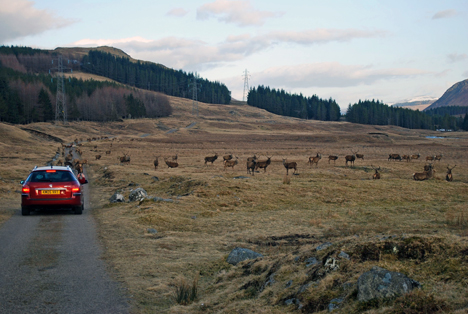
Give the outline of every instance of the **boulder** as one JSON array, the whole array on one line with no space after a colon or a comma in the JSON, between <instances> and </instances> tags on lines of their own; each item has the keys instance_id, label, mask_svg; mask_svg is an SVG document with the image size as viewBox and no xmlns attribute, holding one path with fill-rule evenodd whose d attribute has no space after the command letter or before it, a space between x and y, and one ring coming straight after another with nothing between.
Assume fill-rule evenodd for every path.
<instances>
[{"instance_id":1,"label":"boulder","mask_svg":"<svg viewBox=\"0 0 468 314\"><path fill-rule=\"evenodd\" d=\"M116 192L115 194L110 197L109 201L112 203L121 202L125 202L125 199L123 195L119 193Z\"/></svg>"},{"instance_id":2,"label":"boulder","mask_svg":"<svg viewBox=\"0 0 468 314\"><path fill-rule=\"evenodd\" d=\"M325 249L333 245L332 244L331 242L326 242L316 247L316 251L324 250Z\"/></svg>"},{"instance_id":3,"label":"boulder","mask_svg":"<svg viewBox=\"0 0 468 314\"><path fill-rule=\"evenodd\" d=\"M130 193L129 197L129 201L133 202L136 201L140 202L147 198L148 195L146 191L142 188L137 188Z\"/></svg>"},{"instance_id":4,"label":"boulder","mask_svg":"<svg viewBox=\"0 0 468 314\"><path fill-rule=\"evenodd\" d=\"M237 247L236 248L232 250L227 259L227 262L233 265L235 265L242 261L251 259L255 259L259 257L263 257L263 255L259 253L253 251L249 249Z\"/></svg>"},{"instance_id":5,"label":"boulder","mask_svg":"<svg viewBox=\"0 0 468 314\"><path fill-rule=\"evenodd\" d=\"M371 270L362 274L359 278L357 283L358 293L358 301L368 301L373 299L390 298L410 292L412 290L421 286L419 282L409 278L405 275L401 273L389 271L380 267L374 266Z\"/></svg>"}]
</instances>

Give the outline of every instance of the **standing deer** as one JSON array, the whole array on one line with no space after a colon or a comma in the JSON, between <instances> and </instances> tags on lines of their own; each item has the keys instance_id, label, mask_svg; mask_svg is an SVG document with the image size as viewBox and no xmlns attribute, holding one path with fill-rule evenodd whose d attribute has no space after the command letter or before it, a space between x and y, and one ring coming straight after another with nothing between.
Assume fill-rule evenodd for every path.
<instances>
[{"instance_id":1,"label":"standing deer","mask_svg":"<svg viewBox=\"0 0 468 314\"><path fill-rule=\"evenodd\" d=\"M321 158L321 154L319 153L317 153L315 157L309 157L309 162L308 160L309 166L312 166L312 164L315 164L317 168L318 166L318 162L319 162Z\"/></svg>"},{"instance_id":2,"label":"standing deer","mask_svg":"<svg viewBox=\"0 0 468 314\"><path fill-rule=\"evenodd\" d=\"M205 164L206 166L207 162L211 162L213 166L214 161L218 158L218 156L216 152L214 156L208 156L204 158Z\"/></svg>"},{"instance_id":3,"label":"standing deer","mask_svg":"<svg viewBox=\"0 0 468 314\"><path fill-rule=\"evenodd\" d=\"M419 159L420 158L420 154L418 153L419 154L415 154L411 155L411 159Z\"/></svg>"},{"instance_id":4,"label":"standing deer","mask_svg":"<svg viewBox=\"0 0 468 314\"><path fill-rule=\"evenodd\" d=\"M402 160L406 160L408 163L411 159L411 156L409 155L403 155L402 158Z\"/></svg>"},{"instance_id":5,"label":"standing deer","mask_svg":"<svg viewBox=\"0 0 468 314\"><path fill-rule=\"evenodd\" d=\"M443 156L443 154L439 154L435 156L435 160L440 162L440 161Z\"/></svg>"},{"instance_id":6,"label":"standing deer","mask_svg":"<svg viewBox=\"0 0 468 314\"><path fill-rule=\"evenodd\" d=\"M153 163L155 168L155 170L156 170L159 164L158 157L159 159L159 156L155 156L155 159Z\"/></svg>"},{"instance_id":7,"label":"standing deer","mask_svg":"<svg viewBox=\"0 0 468 314\"><path fill-rule=\"evenodd\" d=\"M338 156L334 155L329 155L328 160L329 165L331 160L335 161L334 162L334 166L335 164L335 162L338 158Z\"/></svg>"},{"instance_id":8,"label":"standing deer","mask_svg":"<svg viewBox=\"0 0 468 314\"><path fill-rule=\"evenodd\" d=\"M98 160L101 158L101 155L95 155L95 159Z\"/></svg>"},{"instance_id":9,"label":"standing deer","mask_svg":"<svg viewBox=\"0 0 468 314\"><path fill-rule=\"evenodd\" d=\"M372 167L375 171L375 172L372 177L375 181L375 179L380 179L381 177L381 176L379 172L380 170L380 166L377 168L375 168L375 167L371 165Z\"/></svg>"},{"instance_id":10,"label":"standing deer","mask_svg":"<svg viewBox=\"0 0 468 314\"><path fill-rule=\"evenodd\" d=\"M223 156L223 161L225 161L223 162L228 161L233 159L233 155L232 154L228 154Z\"/></svg>"},{"instance_id":11,"label":"standing deer","mask_svg":"<svg viewBox=\"0 0 468 314\"><path fill-rule=\"evenodd\" d=\"M346 166L348 166L348 162L350 162L354 167L354 162L356 158L356 153L358 152L351 152L354 154L350 155L347 155L345 156Z\"/></svg>"},{"instance_id":12,"label":"standing deer","mask_svg":"<svg viewBox=\"0 0 468 314\"><path fill-rule=\"evenodd\" d=\"M364 160L364 154L360 154L356 153L355 156L356 154L356 159L360 159Z\"/></svg>"},{"instance_id":13,"label":"standing deer","mask_svg":"<svg viewBox=\"0 0 468 314\"><path fill-rule=\"evenodd\" d=\"M451 182L453 181L452 171L456 166L456 165L453 167L451 169L449 165L447 165L446 180L446 181Z\"/></svg>"},{"instance_id":14,"label":"standing deer","mask_svg":"<svg viewBox=\"0 0 468 314\"><path fill-rule=\"evenodd\" d=\"M426 161L434 161L436 157L437 156L426 156Z\"/></svg>"},{"instance_id":15,"label":"standing deer","mask_svg":"<svg viewBox=\"0 0 468 314\"><path fill-rule=\"evenodd\" d=\"M388 161L393 160L397 160L401 161L402 160L402 156L401 158L400 154L389 154Z\"/></svg>"},{"instance_id":16,"label":"standing deer","mask_svg":"<svg viewBox=\"0 0 468 314\"><path fill-rule=\"evenodd\" d=\"M296 173L297 169L297 163L295 162L286 162L286 159L283 159L283 164L287 171L287 176L288 174L289 169L294 169L294 172L292 173Z\"/></svg>"},{"instance_id":17,"label":"standing deer","mask_svg":"<svg viewBox=\"0 0 468 314\"><path fill-rule=\"evenodd\" d=\"M265 161L257 161L256 165L255 166L255 170L258 170L260 168L264 169L264 172L266 172L266 169L271 162L271 158L273 157L268 157L267 155L267 160Z\"/></svg>"},{"instance_id":18,"label":"standing deer","mask_svg":"<svg viewBox=\"0 0 468 314\"><path fill-rule=\"evenodd\" d=\"M169 169L170 168L174 168L178 167L179 163L178 165L178 162L173 161L170 161L166 159L165 158L165 162Z\"/></svg>"},{"instance_id":19,"label":"standing deer","mask_svg":"<svg viewBox=\"0 0 468 314\"><path fill-rule=\"evenodd\" d=\"M237 156L235 160L224 160L224 169L225 171L227 167L232 167L230 168L234 169L234 166L238 164L238 158Z\"/></svg>"}]
</instances>

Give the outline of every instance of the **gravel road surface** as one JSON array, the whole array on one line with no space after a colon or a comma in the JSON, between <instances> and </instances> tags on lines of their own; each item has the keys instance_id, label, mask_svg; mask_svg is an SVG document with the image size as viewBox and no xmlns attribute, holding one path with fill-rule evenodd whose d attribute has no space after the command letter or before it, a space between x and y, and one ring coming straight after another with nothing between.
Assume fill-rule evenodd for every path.
<instances>
[{"instance_id":1,"label":"gravel road surface","mask_svg":"<svg viewBox=\"0 0 468 314\"><path fill-rule=\"evenodd\" d=\"M21 216L20 210L0 227L0 313L12 314L17 313L57 313L61 314L86 313L130 313L126 292L120 284L112 280L107 272L105 263L100 259L102 252L97 238L95 221L89 211L89 185L83 185L85 200L85 209L82 215L76 215L71 211L50 211L34 212L29 216Z\"/></svg>"}]
</instances>

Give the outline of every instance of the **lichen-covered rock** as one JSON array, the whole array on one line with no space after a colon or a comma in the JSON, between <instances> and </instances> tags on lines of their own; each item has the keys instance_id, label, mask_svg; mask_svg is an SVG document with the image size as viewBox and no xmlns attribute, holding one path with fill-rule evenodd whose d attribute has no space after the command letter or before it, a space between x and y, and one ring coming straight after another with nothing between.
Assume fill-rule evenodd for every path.
<instances>
[{"instance_id":1,"label":"lichen-covered rock","mask_svg":"<svg viewBox=\"0 0 468 314\"><path fill-rule=\"evenodd\" d=\"M419 282L409 278L405 275L401 273L389 271L380 267L374 266L371 270L362 274L359 278L357 283L358 287L358 301L368 301L374 299L389 298L407 293L411 291L415 288L419 288L421 286Z\"/></svg>"},{"instance_id":2,"label":"lichen-covered rock","mask_svg":"<svg viewBox=\"0 0 468 314\"><path fill-rule=\"evenodd\" d=\"M125 199L123 195L119 193L114 193L116 194L112 195L110 199L108 200L112 203L121 202L125 202Z\"/></svg>"},{"instance_id":3,"label":"lichen-covered rock","mask_svg":"<svg viewBox=\"0 0 468 314\"><path fill-rule=\"evenodd\" d=\"M236 248L232 250L227 259L227 262L233 265L235 265L240 262L245 260L258 258L259 257L263 257L263 255L259 253L253 251L249 249L237 247Z\"/></svg>"},{"instance_id":4,"label":"lichen-covered rock","mask_svg":"<svg viewBox=\"0 0 468 314\"><path fill-rule=\"evenodd\" d=\"M147 192L142 188L137 188L130 193L129 197L129 201L133 202L136 201L140 202L147 198L148 196Z\"/></svg>"},{"instance_id":5,"label":"lichen-covered rock","mask_svg":"<svg viewBox=\"0 0 468 314\"><path fill-rule=\"evenodd\" d=\"M316 247L316 251L324 250L325 249L333 245L332 244L331 242L326 242Z\"/></svg>"}]
</instances>

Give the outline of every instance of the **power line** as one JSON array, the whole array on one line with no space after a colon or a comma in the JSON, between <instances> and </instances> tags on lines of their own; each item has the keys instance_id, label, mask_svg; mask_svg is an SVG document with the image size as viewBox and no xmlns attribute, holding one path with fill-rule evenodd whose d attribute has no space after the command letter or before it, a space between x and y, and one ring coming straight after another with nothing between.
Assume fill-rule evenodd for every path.
<instances>
[{"instance_id":1,"label":"power line","mask_svg":"<svg viewBox=\"0 0 468 314\"><path fill-rule=\"evenodd\" d=\"M246 95L247 97L246 92L248 93L249 89L249 86L248 81L250 76L247 70L247 68L244 73L244 86L243 97L243 101L245 101Z\"/></svg>"}]
</instances>

